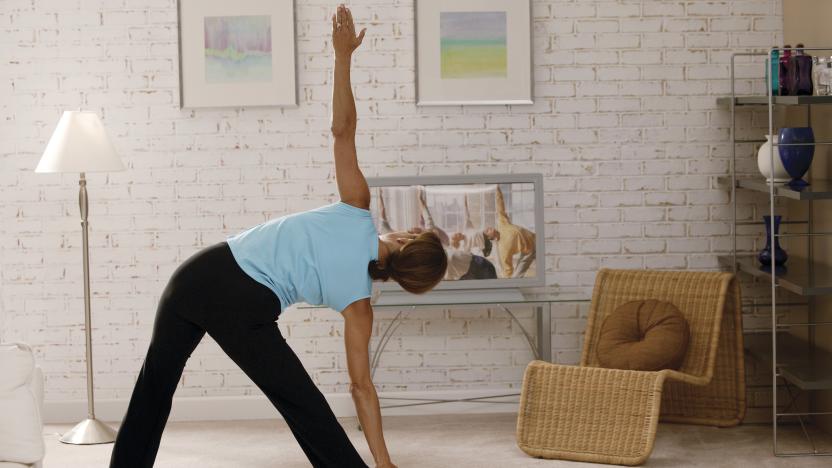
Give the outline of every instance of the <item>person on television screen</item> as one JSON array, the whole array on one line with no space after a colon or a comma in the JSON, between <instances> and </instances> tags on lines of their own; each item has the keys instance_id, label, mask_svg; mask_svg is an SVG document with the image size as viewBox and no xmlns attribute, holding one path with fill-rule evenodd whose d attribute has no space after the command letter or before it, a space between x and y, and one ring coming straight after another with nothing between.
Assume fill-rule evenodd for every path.
<instances>
[{"instance_id":1,"label":"person on television screen","mask_svg":"<svg viewBox=\"0 0 832 468\"><path fill-rule=\"evenodd\" d=\"M424 231L435 233L439 239L448 239L448 243L444 244L448 259L448 268L445 274L445 279L453 281L460 280L497 279L497 270L491 262L485 257L473 254L470 249L460 249L453 245L447 232L435 223L428 207L425 191L419 193L419 203L422 208L422 218L426 221ZM465 200L467 225L474 227L467 209L469 203ZM423 232L422 228L415 228L410 231L415 234L419 234Z\"/></svg>"},{"instance_id":2,"label":"person on television screen","mask_svg":"<svg viewBox=\"0 0 832 468\"><path fill-rule=\"evenodd\" d=\"M498 252L503 278L522 278L535 260L536 248L536 237L534 233L525 228L512 223L506 211L504 197L502 191L498 185L496 194L497 228L486 228L486 237L498 243ZM520 254L515 266L514 258L516 254Z\"/></svg>"},{"instance_id":3,"label":"person on television screen","mask_svg":"<svg viewBox=\"0 0 832 468\"><path fill-rule=\"evenodd\" d=\"M444 247L450 246L450 238L445 230L438 226L436 224L427 205L426 198L426 191L423 187L419 187L419 202L421 211L420 214L423 227L413 227L409 232L413 234L420 234L424 232L433 232L439 237Z\"/></svg>"},{"instance_id":4,"label":"person on television screen","mask_svg":"<svg viewBox=\"0 0 832 468\"><path fill-rule=\"evenodd\" d=\"M386 208L385 204L384 199L383 189L379 188L379 207L380 223L379 234L386 234L394 232L394 230L389 223L387 216Z\"/></svg>"},{"instance_id":5,"label":"person on television screen","mask_svg":"<svg viewBox=\"0 0 832 468\"><path fill-rule=\"evenodd\" d=\"M451 238L451 244L453 248L485 257L490 257L493 245L491 239L486 234L485 230L480 230L476 229L471 219L468 201L468 196L466 195L464 201L464 211L466 222L463 231L454 233Z\"/></svg>"}]
</instances>

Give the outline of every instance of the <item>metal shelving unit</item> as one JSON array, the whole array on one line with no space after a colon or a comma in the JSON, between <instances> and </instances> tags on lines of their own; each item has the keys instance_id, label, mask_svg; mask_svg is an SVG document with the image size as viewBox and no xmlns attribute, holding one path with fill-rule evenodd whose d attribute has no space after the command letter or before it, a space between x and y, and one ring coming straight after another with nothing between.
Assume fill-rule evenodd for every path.
<instances>
[{"instance_id":1,"label":"metal shelving unit","mask_svg":"<svg viewBox=\"0 0 832 468\"><path fill-rule=\"evenodd\" d=\"M775 197L782 197L797 200L828 200L832 199L832 181L828 180L819 180L815 179L811 185L799 190L786 184L774 184ZM737 179L735 183L737 188L745 189L760 192L768 193L770 184L763 179ZM721 185L730 185L731 181L731 177L721 177L717 179Z\"/></svg>"},{"instance_id":2,"label":"metal shelving unit","mask_svg":"<svg viewBox=\"0 0 832 468\"><path fill-rule=\"evenodd\" d=\"M731 255L719 258L724 267L770 281L771 291L770 302L771 328L768 333L746 335L746 349L751 355L772 367L772 425L773 451L776 456L832 456L832 452L821 452L806 425L813 417L832 414L828 412L812 412L812 390L832 390L832 354L815 348L815 329L819 326L829 326L830 322L820 323L815 320L815 298L832 294L832 268L817 264L814 260L813 240L820 236L832 236L832 233L816 232L814 228L814 201L832 200L832 181L814 179L811 186L799 190L782 183L768 182L762 178L738 178L736 172L737 145L764 142L764 140L737 140L737 108L743 106L767 106L768 112L769 134L775 134L775 106L801 106L806 108L808 126L812 126L812 105L832 105L832 96L776 96L772 95L771 74L767 73L767 96L736 96L736 61L738 57L765 57L766 70L771 71L771 52L790 50L774 48L767 53L735 53L731 59L731 97L718 98L718 104L730 106L732 124L731 128L732 154L729 177L720 179L720 183L730 185L733 208L732 229L733 249ZM762 268L755 257L737 255L737 226L762 223L747 222L737 223L737 193L739 189L769 194L770 242L774 246L776 238L801 237L806 240L806 259L793 258L784 269ZM776 199L788 199L807 204L809 219L801 221L788 221L785 225L799 224L804 232L775 234L774 229L775 203ZM797 421L812 450L807 452L782 451L778 444L778 432L785 421ZM781 322L777 309L785 305L778 297L778 290L788 291L805 299L807 319L801 323ZM803 394L809 395L809 409L804 411L796 403ZM779 405L778 391L781 386L785 388L787 404ZM775 150L784 144L773 143L770 151L771 167L774 167ZM798 327L805 328L805 340L789 332ZM807 51L828 51L832 48L803 48ZM832 142L817 142L816 145L830 145Z\"/></svg>"}]
</instances>

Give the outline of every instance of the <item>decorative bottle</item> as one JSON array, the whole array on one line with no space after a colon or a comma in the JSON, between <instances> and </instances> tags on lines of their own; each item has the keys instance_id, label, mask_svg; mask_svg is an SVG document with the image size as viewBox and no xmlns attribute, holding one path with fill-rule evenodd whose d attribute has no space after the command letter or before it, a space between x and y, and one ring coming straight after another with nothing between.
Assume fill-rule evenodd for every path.
<instances>
[{"instance_id":1,"label":"decorative bottle","mask_svg":"<svg viewBox=\"0 0 832 468\"><path fill-rule=\"evenodd\" d=\"M813 90L812 79L812 57L804 53L803 48L804 44L798 44L795 52L791 57L789 62L788 95L812 95Z\"/></svg>"},{"instance_id":2,"label":"decorative bottle","mask_svg":"<svg viewBox=\"0 0 832 468\"><path fill-rule=\"evenodd\" d=\"M784 96L788 95L788 82L791 54L792 56L791 46L787 44L784 48L783 52L779 59L779 95Z\"/></svg>"},{"instance_id":3,"label":"decorative bottle","mask_svg":"<svg viewBox=\"0 0 832 468\"><path fill-rule=\"evenodd\" d=\"M758 255L758 259L763 267L771 267L773 259L775 267L782 267L788 259L788 255L786 251L782 249L779 240L779 230L782 217L778 215L774 217L774 244L773 255L771 240L772 235L771 226L771 216L763 216L766 232L766 246Z\"/></svg>"}]
</instances>

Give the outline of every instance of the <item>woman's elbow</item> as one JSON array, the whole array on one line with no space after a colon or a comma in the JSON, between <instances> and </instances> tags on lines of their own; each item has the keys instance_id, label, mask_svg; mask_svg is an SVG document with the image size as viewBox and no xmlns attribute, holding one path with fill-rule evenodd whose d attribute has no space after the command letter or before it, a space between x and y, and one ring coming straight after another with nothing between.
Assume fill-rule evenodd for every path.
<instances>
[{"instance_id":1,"label":"woman's elbow","mask_svg":"<svg viewBox=\"0 0 832 468\"><path fill-rule=\"evenodd\" d=\"M355 398L362 399L370 397L375 392L375 388L371 380L365 380L367 381L356 382L350 383L350 392L354 399Z\"/></svg>"},{"instance_id":2,"label":"woman's elbow","mask_svg":"<svg viewBox=\"0 0 832 468\"><path fill-rule=\"evenodd\" d=\"M344 135L345 131L345 125L341 124L333 124L331 127L331 131L332 135L336 137L340 137Z\"/></svg>"},{"instance_id":3,"label":"woman's elbow","mask_svg":"<svg viewBox=\"0 0 832 468\"><path fill-rule=\"evenodd\" d=\"M356 122L353 120L348 120L344 121L334 122L331 127L331 132L333 136L338 137L354 136L356 129Z\"/></svg>"}]
</instances>

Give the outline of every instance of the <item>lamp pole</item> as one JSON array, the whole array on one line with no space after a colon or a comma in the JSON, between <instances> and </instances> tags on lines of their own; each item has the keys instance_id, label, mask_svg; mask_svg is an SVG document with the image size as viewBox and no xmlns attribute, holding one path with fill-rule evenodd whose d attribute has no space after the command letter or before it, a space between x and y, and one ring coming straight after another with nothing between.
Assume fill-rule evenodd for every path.
<instances>
[{"instance_id":1,"label":"lamp pole","mask_svg":"<svg viewBox=\"0 0 832 468\"><path fill-rule=\"evenodd\" d=\"M83 276L85 320L86 356L86 372L88 408L88 418L78 423L75 427L60 438L61 442L69 444L84 445L110 443L115 440L116 431L95 418L94 403L92 342L91 335L91 302L89 270L88 209L88 200L85 173L81 172L79 182L79 205L81 218L82 234Z\"/></svg>"},{"instance_id":2,"label":"lamp pole","mask_svg":"<svg viewBox=\"0 0 832 468\"><path fill-rule=\"evenodd\" d=\"M88 229L88 198L87 194L85 174L81 172L79 182L79 205L81 218L82 234L83 276L85 319L86 355L87 378L88 419L95 419L94 404L92 348L91 329L91 300L89 272L89 252Z\"/></svg>"}]
</instances>

